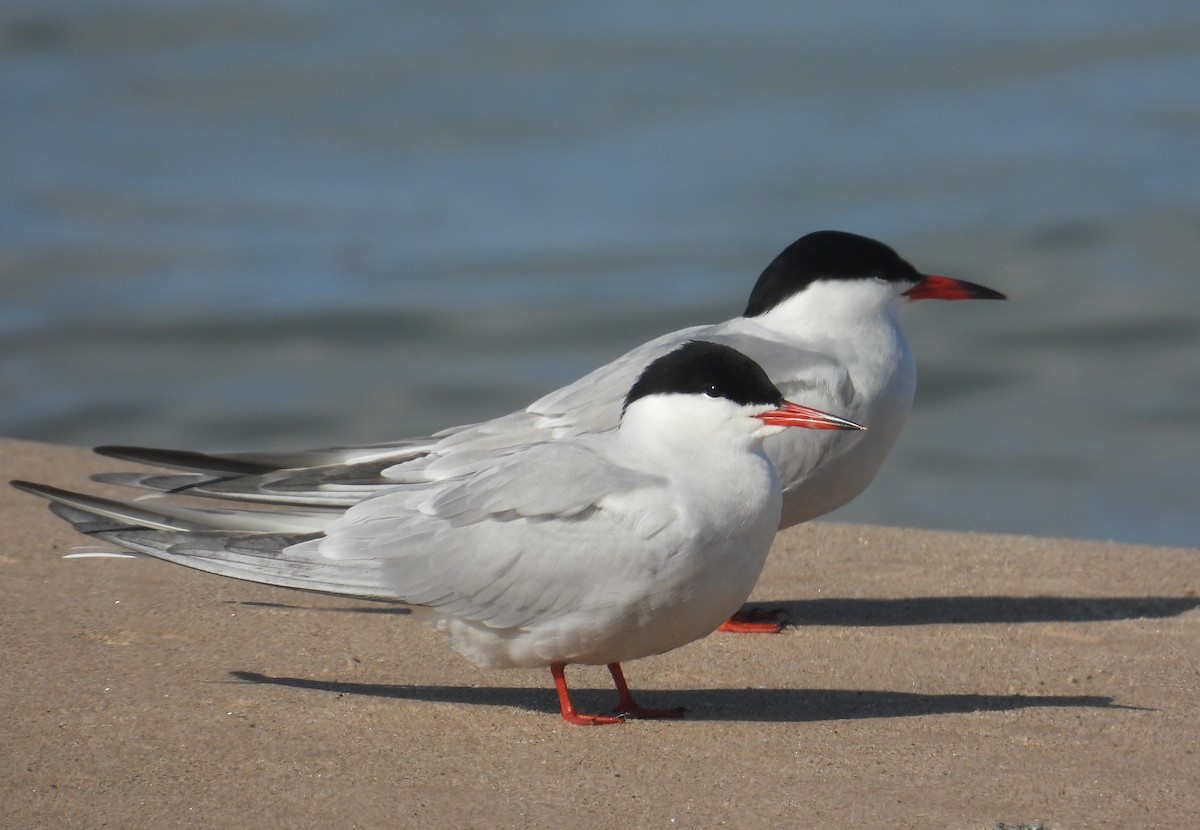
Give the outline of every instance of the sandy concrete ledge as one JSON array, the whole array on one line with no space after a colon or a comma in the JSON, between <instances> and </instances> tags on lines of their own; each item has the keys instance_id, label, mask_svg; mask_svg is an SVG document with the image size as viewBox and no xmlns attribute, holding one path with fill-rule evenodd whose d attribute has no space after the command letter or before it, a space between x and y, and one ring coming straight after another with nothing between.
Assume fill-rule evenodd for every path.
<instances>
[{"instance_id":1,"label":"sandy concrete ledge","mask_svg":"<svg viewBox=\"0 0 1200 830\"><path fill-rule=\"evenodd\" d=\"M715 635L669 654L628 665L629 682L647 706L688 706L688 720L576 728L559 720L548 671L484 672L475 669L405 615L378 605L255 586L152 561L62 560L79 539L33 498L0 487L4 540L0 552L0 825L13 828L176 827L594 827L995 828L997 823L1065 828L1196 828L1200 814L1200 551L816 523L781 535L755 597L789 612L794 625L778 636ZM0 441L3 475L69 486L85 486L87 473L120 466L79 449ZM607 708L612 694L604 670L575 669L582 707Z\"/></svg>"}]
</instances>

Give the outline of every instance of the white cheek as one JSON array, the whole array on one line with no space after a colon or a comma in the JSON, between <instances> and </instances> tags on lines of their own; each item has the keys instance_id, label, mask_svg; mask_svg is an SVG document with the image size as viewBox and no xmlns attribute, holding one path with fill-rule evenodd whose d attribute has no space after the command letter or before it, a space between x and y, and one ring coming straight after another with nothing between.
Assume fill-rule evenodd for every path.
<instances>
[{"instance_id":1,"label":"white cheek","mask_svg":"<svg viewBox=\"0 0 1200 830\"><path fill-rule=\"evenodd\" d=\"M791 428L792 427L764 424L760 423L758 427L752 434L756 440L764 440L771 436L779 434Z\"/></svg>"}]
</instances>

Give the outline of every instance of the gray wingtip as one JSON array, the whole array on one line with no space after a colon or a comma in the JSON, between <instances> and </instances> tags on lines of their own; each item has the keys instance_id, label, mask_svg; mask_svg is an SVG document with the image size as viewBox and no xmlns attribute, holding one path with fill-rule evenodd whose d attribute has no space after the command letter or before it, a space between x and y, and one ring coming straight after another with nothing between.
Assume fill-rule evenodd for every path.
<instances>
[{"instance_id":1,"label":"gray wingtip","mask_svg":"<svg viewBox=\"0 0 1200 830\"><path fill-rule=\"evenodd\" d=\"M48 499L53 499L55 493L60 491L55 488L42 484L18 479L14 479L9 481L10 486L20 491Z\"/></svg>"},{"instance_id":2,"label":"gray wingtip","mask_svg":"<svg viewBox=\"0 0 1200 830\"><path fill-rule=\"evenodd\" d=\"M259 474L277 469L271 465L186 450L177 450L116 445L102 445L92 449L95 453L103 456L146 465L192 471L228 474Z\"/></svg>"}]
</instances>

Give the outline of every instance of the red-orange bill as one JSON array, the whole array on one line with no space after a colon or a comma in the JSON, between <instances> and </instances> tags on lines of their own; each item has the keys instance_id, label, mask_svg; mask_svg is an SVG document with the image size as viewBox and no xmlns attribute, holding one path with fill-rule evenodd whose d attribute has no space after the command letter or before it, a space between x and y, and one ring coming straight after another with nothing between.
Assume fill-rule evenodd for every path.
<instances>
[{"instance_id":1,"label":"red-orange bill","mask_svg":"<svg viewBox=\"0 0 1200 830\"><path fill-rule=\"evenodd\" d=\"M797 427L814 429L853 430L863 430L867 428L856 423L807 406L785 401L779 408L755 416L767 424L774 426Z\"/></svg>"},{"instance_id":2,"label":"red-orange bill","mask_svg":"<svg viewBox=\"0 0 1200 830\"><path fill-rule=\"evenodd\" d=\"M974 283L949 277L933 275L926 275L918 284L904 293L911 300L932 299L955 300L978 299L1008 299L1004 294Z\"/></svg>"}]
</instances>

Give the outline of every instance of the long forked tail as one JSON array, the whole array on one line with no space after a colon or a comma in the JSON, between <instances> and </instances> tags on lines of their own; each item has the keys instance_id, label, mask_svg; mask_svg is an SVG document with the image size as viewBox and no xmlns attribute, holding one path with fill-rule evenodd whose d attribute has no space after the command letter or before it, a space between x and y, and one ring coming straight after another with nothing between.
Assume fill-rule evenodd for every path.
<instances>
[{"instance_id":1,"label":"long forked tail","mask_svg":"<svg viewBox=\"0 0 1200 830\"><path fill-rule=\"evenodd\" d=\"M211 510L156 504L152 507L103 498L24 481L12 481L13 487L51 501L51 510L83 534L123 549L215 574L272 585L368 599L399 601L382 583L379 563L374 560L329 560L319 553L322 523L330 521L333 514L290 513L241 510Z\"/></svg>"},{"instance_id":2,"label":"long forked tail","mask_svg":"<svg viewBox=\"0 0 1200 830\"><path fill-rule=\"evenodd\" d=\"M164 469L154 472L113 472L96 474L91 477L99 482L175 495L191 495L239 502L325 509L346 508L379 491L405 482L382 475L383 471L397 464L410 464L423 469L429 444L427 440L340 450L320 450L291 453L234 454L222 455L173 450L118 446L96 447L98 454Z\"/></svg>"},{"instance_id":3,"label":"long forked tail","mask_svg":"<svg viewBox=\"0 0 1200 830\"><path fill-rule=\"evenodd\" d=\"M204 472L217 474L253 475L285 470L293 470L317 467L346 466L381 461L393 464L423 455L437 439L425 438L392 443L351 447L338 447L305 451L205 453L190 451L118 445L97 446L94 450L99 455L153 466L170 468L190 472Z\"/></svg>"}]
</instances>

